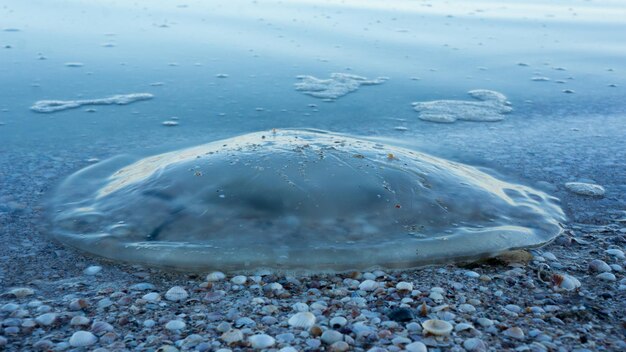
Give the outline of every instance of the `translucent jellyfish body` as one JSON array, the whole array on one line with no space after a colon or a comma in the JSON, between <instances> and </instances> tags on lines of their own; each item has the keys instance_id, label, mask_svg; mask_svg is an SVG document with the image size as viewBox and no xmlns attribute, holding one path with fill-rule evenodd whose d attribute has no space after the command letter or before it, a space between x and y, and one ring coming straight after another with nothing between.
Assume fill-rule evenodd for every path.
<instances>
[{"instance_id":1,"label":"translucent jellyfish body","mask_svg":"<svg viewBox=\"0 0 626 352\"><path fill-rule=\"evenodd\" d=\"M552 197L528 187L501 181L475 168L407 149L325 132L302 130L280 130L254 133L137 160L118 158L96 164L71 176L60 186L51 202L53 213L53 235L62 242L90 253L115 260L187 270L251 271L260 268L316 272L356 270L374 267L403 268L491 256L513 248L540 246L561 233L559 222L564 216Z\"/></svg>"}]
</instances>

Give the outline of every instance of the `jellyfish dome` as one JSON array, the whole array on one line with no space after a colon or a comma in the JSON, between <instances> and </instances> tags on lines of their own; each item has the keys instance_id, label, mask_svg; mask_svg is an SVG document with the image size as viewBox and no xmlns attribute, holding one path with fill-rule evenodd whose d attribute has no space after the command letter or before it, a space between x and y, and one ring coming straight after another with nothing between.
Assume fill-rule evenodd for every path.
<instances>
[{"instance_id":1,"label":"jellyfish dome","mask_svg":"<svg viewBox=\"0 0 626 352\"><path fill-rule=\"evenodd\" d=\"M472 167L403 148L321 131L301 130L276 130L248 134L138 160L120 157L99 163L77 172L61 184L51 200L52 235L61 242L92 254L115 260L185 270L253 271L260 268L317 272L328 271L362 270L374 267L390 268L410 268L428 264L474 259L498 254L509 249L539 246L555 238L562 231L559 222L565 216L552 197L525 186L504 182Z\"/></svg>"}]
</instances>

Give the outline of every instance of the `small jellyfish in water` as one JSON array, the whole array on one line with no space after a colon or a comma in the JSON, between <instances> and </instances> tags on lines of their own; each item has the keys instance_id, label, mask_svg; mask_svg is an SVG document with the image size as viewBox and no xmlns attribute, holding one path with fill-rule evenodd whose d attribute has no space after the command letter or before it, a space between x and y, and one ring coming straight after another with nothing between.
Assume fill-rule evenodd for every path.
<instances>
[{"instance_id":1,"label":"small jellyfish in water","mask_svg":"<svg viewBox=\"0 0 626 352\"><path fill-rule=\"evenodd\" d=\"M143 158L118 157L92 165L72 175L59 186L50 202L53 237L66 244L96 255L116 260L186 270L250 271L265 268L277 270L314 272L360 270L372 268L411 268L429 264L468 260L495 255L511 249L541 246L562 232L559 222L565 217L553 198L528 187L499 180L475 168L408 149L344 135L314 130L273 130L247 134L194 147Z\"/></svg>"}]
</instances>

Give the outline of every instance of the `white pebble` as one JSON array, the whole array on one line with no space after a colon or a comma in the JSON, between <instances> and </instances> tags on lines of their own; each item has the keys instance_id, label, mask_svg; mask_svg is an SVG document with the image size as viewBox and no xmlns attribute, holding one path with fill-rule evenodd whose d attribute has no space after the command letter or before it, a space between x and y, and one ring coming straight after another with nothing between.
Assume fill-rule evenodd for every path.
<instances>
[{"instance_id":1,"label":"white pebble","mask_svg":"<svg viewBox=\"0 0 626 352\"><path fill-rule=\"evenodd\" d=\"M89 276L98 274L102 269L102 267L100 266L89 266L82 272L86 275L90 275Z\"/></svg>"},{"instance_id":2,"label":"white pebble","mask_svg":"<svg viewBox=\"0 0 626 352\"><path fill-rule=\"evenodd\" d=\"M92 345L97 342L97 338L93 333L86 331L76 331L70 338L69 342L70 346L75 347L83 347Z\"/></svg>"},{"instance_id":3,"label":"white pebble","mask_svg":"<svg viewBox=\"0 0 626 352\"><path fill-rule=\"evenodd\" d=\"M35 318L35 321L39 324L45 326L49 326L56 322L57 318L57 314L53 313L45 313Z\"/></svg>"},{"instance_id":4,"label":"white pebble","mask_svg":"<svg viewBox=\"0 0 626 352\"><path fill-rule=\"evenodd\" d=\"M158 293L154 292L150 292L152 293L145 294L142 298L144 300L150 302L156 302L160 300L161 298L161 297Z\"/></svg>"},{"instance_id":5,"label":"white pebble","mask_svg":"<svg viewBox=\"0 0 626 352\"><path fill-rule=\"evenodd\" d=\"M335 330L327 330L322 333L321 338L322 342L323 342L330 345L334 343L343 339L343 334Z\"/></svg>"},{"instance_id":6,"label":"white pebble","mask_svg":"<svg viewBox=\"0 0 626 352\"><path fill-rule=\"evenodd\" d=\"M231 282L232 283L238 285L242 285L246 283L247 279L246 276L240 275L234 277L230 280Z\"/></svg>"},{"instance_id":7,"label":"white pebble","mask_svg":"<svg viewBox=\"0 0 626 352\"><path fill-rule=\"evenodd\" d=\"M596 278L606 281L616 281L616 276L613 274L608 272L604 272L596 276Z\"/></svg>"},{"instance_id":8,"label":"white pebble","mask_svg":"<svg viewBox=\"0 0 626 352\"><path fill-rule=\"evenodd\" d=\"M428 350L425 344L421 342L414 342L405 346L405 350L409 352L427 352Z\"/></svg>"},{"instance_id":9,"label":"white pebble","mask_svg":"<svg viewBox=\"0 0 626 352\"><path fill-rule=\"evenodd\" d=\"M365 291L372 291L378 288L378 284L376 281L370 280L366 280L359 284L359 289Z\"/></svg>"},{"instance_id":10,"label":"white pebble","mask_svg":"<svg viewBox=\"0 0 626 352\"><path fill-rule=\"evenodd\" d=\"M523 331L521 328L517 327L513 327L504 331L503 334L509 337L517 339L524 339L525 336Z\"/></svg>"},{"instance_id":11,"label":"white pebble","mask_svg":"<svg viewBox=\"0 0 626 352\"><path fill-rule=\"evenodd\" d=\"M622 251L618 249L609 249L605 251L608 254L616 257L619 259L625 259L626 257L623 251Z\"/></svg>"},{"instance_id":12,"label":"white pebble","mask_svg":"<svg viewBox=\"0 0 626 352\"><path fill-rule=\"evenodd\" d=\"M224 273L217 271L215 272L213 272L207 275L206 280L206 281L211 282L219 281L224 280L226 276L225 275Z\"/></svg>"},{"instance_id":13,"label":"white pebble","mask_svg":"<svg viewBox=\"0 0 626 352\"><path fill-rule=\"evenodd\" d=\"M268 335L264 334L257 334L259 335L254 335L249 338L249 342L250 342L252 348L257 349L263 349L268 348L274 345L276 340L272 337Z\"/></svg>"},{"instance_id":14,"label":"white pebble","mask_svg":"<svg viewBox=\"0 0 626 352\"><path fill-rule=\"evenodd\" d=\"M174 286L167 291L165 295L165 298L170 301L180 301L184 300L188 297L188 293L187 292L183 287L179 286Z\"/></svg>"},{"instance_id":15,"label":"white pebble","mask_svg":"<svg viewBox=\"0 0 626 352\"><path fill-rule=\"evenodd\" d=\"M596 258L589 263L589 267L592 271L599 272L610 272L611 270L610 266L605 262Z\"/></svg>"},{"instance_id":16,"label":"white pebble","mask_svg":"<svg viewBox=\"0 0 626 352\"><path fill-rule=\"evenodd\" d=\"M307 312L309 311L309 307L306 303L300 302L298 302L292 305L292 309L297 312Z\"/></svg>"},{"instance_id":17,"label":"white pebble","mask_svg":"<svg viewBox=\"0 0 626 352\"><path fill-rule=\"evenodd\" d=\"M403 282L398 282L396 285L396 289L400 291L412 291L414 287L412 283L401 281Z\"/></svg>"},{"instance_id":18,"label":"white pebble","mask_svg":"<svg viewBox=\"0 0 626 352\"><path fill-rule=\"evenodd\" d=\"M165 326L165 328L171 331L178 331L184 329L186 326L185 322L181 320L171 320L173 321L169 321Z\"/></svg>"}]
</instances>

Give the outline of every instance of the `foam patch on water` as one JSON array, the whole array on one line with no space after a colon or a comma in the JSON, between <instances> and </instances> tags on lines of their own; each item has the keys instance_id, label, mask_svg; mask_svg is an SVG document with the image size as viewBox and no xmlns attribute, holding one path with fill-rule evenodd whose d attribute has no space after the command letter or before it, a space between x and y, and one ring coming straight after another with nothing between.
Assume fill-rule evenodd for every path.
<instances>
[{"instance_id":1,"label":"foam patch on water","mask_svg":"<svg viewBox=\"0 0 626 352\"><path fill-rule=\"evenodd\" d=\"M317 131L285 130L253 133L141 159L119 157L95 164L71 176L59 187L50 205L53 235L60 241L93 254L117 260L189 270L251 271L262 267L284 270L328 271L359 270L373 267L402 268L489 256L514 248L537 246L551 240L561 232L562 211L550 196L525 186L503 182L475 168L406 149L347 136Z\"/></svg>"},{"instance_id":2,"label":"foam patch on water","mask_svg":"<svg viewBox=\"0 0 626 352\"><path fill-rule=\"evenodd\" d=\"M296 76L300 81L294 84L296 90L320 99L333 100L352 92L357 91L361 85L376 85L384 83L387 79L386 77L379 77L375 79L370 79L357 75L342 73L332 73L329 79L320 79L313 76L304 75Z\"/></svg>"},{"instance_id":3,"label":"foam patch on water","mask_svg":"<svg viewBox=\"0 0 626 352\"><path fill-rule=\"evenodd\" d=\"M131 93L133 94L115 95L110 97L99 99L75 100L69 100L65 101L61 100L44 100L35 102L33 106L31 106L31 110L41 113L49 113L78 108L87 105L125 105L139 101L152 99L154 96L149 93Z\"/></svg>"},{"instance_id":4,"label":"foam patch on water","mask_svg":"<svg viewBox=\"0 0 626 352\"><path fill-rule=\"evenodd\" d=\"M492 122L504 120L504 114L510 113L513 110L506 96L501 93L494 91L482 89L468 91L468 94L478 101L450 100L440 100L425 102L416 102L412 103L415 111L419 112L419 118L426 121L445 123L452 123L458 120L486 122Z\"/></svg>"}]
</instances>

